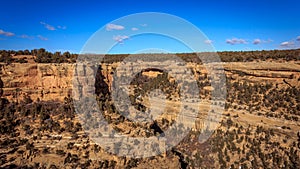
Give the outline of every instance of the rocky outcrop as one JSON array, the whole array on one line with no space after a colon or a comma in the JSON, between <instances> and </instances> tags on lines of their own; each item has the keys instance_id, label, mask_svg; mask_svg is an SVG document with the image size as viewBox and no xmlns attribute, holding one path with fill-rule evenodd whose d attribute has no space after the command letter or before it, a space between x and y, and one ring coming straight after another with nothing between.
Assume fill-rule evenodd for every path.
<instances>
[{"instance_id":1,"label":"rocky outcrop","mask_svg":"<svg viewBox=\"0 0 300 169\"><path fill-rule=\"evenodd\" d=\"M26 63L20 64L18 63L14 63L9 65L0 64L0 75L4 83L3 88L3 96L15 100L22 99L24 95L28 95L34 100L38 99L45 100L61 100L70 94L72 86L73 65L69 64L34 64Z\"/></svg>"}]
</instances>

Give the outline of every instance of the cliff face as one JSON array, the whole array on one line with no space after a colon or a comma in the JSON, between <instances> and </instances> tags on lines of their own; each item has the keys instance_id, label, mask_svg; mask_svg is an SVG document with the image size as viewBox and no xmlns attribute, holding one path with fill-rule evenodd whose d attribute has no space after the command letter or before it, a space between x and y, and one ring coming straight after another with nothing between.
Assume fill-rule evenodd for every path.
<instances>
[{"instance_id":1,"label":"cliff face","mask_svg":"<svg viewBox=\"0 0 300 169\"><path fill-rule=\"evenodd\" d=\"M3 89L4 93L3 96L13 100L22 99L24 95L28 95L34 100L38 99L45 100L61 100L71 92L72 84L73 68L74 66L70 64L30 64L32 63L24 64L15 63L8 65L0 64L0 75L4 84Z\"/></svg>"},{"instance_id":2,"label":"cliff face","mask_svg":"<svg viewBox=\"0 0 300 169\"><path fill-rule=\"evenodd\" d=\"M40 99L45 101L50 100L56 100L61 101L69 95L72 95L73 79L75 64L69 64L65 63L61 64L55 64L19 63L14 63L7 65L3 63L0 63L0 75L3 82L3 96L14 100L22 100L24 95L29 95L34 100ZM272 63L268 62L250 62L246 63L238 62L229 62L223 64L226 76L234 81L250 81L251 83L262 82L267 82L276 83L279 85L288 85L297 86L299 82L300 74L299 76L300 68L300 64L296 62L280 63L276 62ZM111 91L111 84L113 80L113 70L118 67L118 63L111 64L102 64L101 74L105 77L104 81L108 86ZM207 70L202 66L188 63L187 67L193 70L197 79L198 79L207 75ZM210 91L211 89L209 85L203 88L205 90ZM146 76L152 76L150 71ZM81 72L81 76L85 76L85 74Z\"/></svg>"},{"instance_id":3,"label":"cliff face","mask_svg":"<svg viewBox=\"0 0 300 169\"><path fill-rule=\"evenodd\" d=\"M3 82L3 96L8 98L10 100L22 100L25 95L29 95L33 101L38 99L46 101L51 100L63 101L63 99L69 95L72 95L73 79L75 67L75 64L69 64L65 63L61 64L48 64L26 63L14 63L7 65L3 63L0 63L0 75ZM104 82L110 85L112 81L112 76L111 69L112 65L103 65L101 72L104 76ZM82 76L86 76L83 73Z\"/></svg>"}]
</instances>

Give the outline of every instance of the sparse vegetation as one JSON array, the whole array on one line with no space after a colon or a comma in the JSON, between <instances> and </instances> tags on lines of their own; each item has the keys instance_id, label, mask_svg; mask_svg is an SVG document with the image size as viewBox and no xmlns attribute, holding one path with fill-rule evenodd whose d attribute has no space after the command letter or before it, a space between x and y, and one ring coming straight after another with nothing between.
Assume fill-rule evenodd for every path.
<instances>
[{"instance_id":1,"label":"sparse vegetation","mask_svg":"<svg viewBox=\"0 0 300 169\"><path fill-rule=\"evenodd\" d=\"M132 168L159 167L164 166L182 168L297 168L300 164L300 129L299 125L300 99L299 70L295 68L280 68L280 70L264 70L264 65L259 68L251 68L251 72L239 69L239 62L246 62L258 64L262 61L279 63L281 59L289 63L298 64L300 57L299 50L239 52L218 52L223 62L238 62L232 67L225 65L227 95L226 102L218 101L213 102L211 106L226 106L220 124L206 142L200 143L197 138L203 130L210 131L209 127L205 128L200 120L184 139L176 146L164 154L153 157L137 159L117 156L106 152L102 147L94 143L83 124L90 124L90 128L103 127L106 132L109 126L99 123L94 112L76 114L71 96L66 94L62 100L42 100L51 90L43 89L37 92L41 95L41 99L32 98L30 91L24 92L20 84L14 84L1 74L0 81L0 168L20 167L35 168ZM123 59L128 55L110 55L105 57L103 66L98 67L96 74L95 90L97 103L105 120L118 132L133 137L145 137L158 136L175 123L174 117L177 113L176 105L180 98L180 88L170 75L160 70L150 69L137 75L131 83L131 92L129 98L133 106L144 113L136 114L140 118L147 116L148 111L149 93L156 89L161 90L171 104L165 108L164 113L152 122L134 122L128 118L129 108L125 106L121 108L123 112L116 108L111 97L111 87L113 80L108 78L114 75L115 65L110 64ZM51 53L42 48L37 50L11 51L0 51L0 62L4 62L0 67L0 73L10 64L29 62L25 56L34 55L34 61L40 63L72 63L76 61L77 55L68 53ZM208 102L211 98L212 91L219 89L208 88L212 82L210 76L204 68L195 65L188 66L194 75L198 85L201 99ZM186 61L196 61L200 63L195 54L176 54ZM174 133L180 133L184 128L181 124ZM85 123L80 123L79 118L82 114L85 118ZM112 145L111 149L119 149L120 143ZM97 132L97 136L106 137L105 132ZM159 145L153 143L152 148L156 150ZM10 85L17 87L10 90L6 87ZM182 106L183 110L187 110L190 106ZM107 137L113 137L117 133L111 133ZM264 71L260 74L255 74L254 71ZM46 79L48 71L44 69ZM146 73L158 76L147 76ZM202 114L207 113L204 107ZM134 145L128 145L131 150ZM141 143L136 141L135 146ZM194 109L190 111L196 112L198 110ZM44 158L50 162L45 163ZM116 94L123 96L121 92ZM22 55L25 57L14 57Z\"/></svg>"},{"instance_id":2,"label":"sparse vegetation","mask_svg":"<svg viewBox=\"0 0 300 169\"><path fill-rule=\"evenodd\" d=\"M300 49L292 49L290 50L271 50L267 51L263 50L264 51L244 51L230 52L226 51L222 52L217 52L217 53L223 62L244 62L263 61L283 59L287 61L291 61L300 60ZM27 56L25 55L30 55L35 56L35 61L38 63L75 63L78 56L78 54L72 54L68 52L60 53L62 52L56 52L52 53L47 51L43 48L39 48L41 49L25 50L14 51L12 50L0 50L0 62L13 63L11 62L27 63L25 58L16 59L12 56L22 55ZM184 61L189 62L200 63L198 56L205 57L209 57L212 53L187 53L189 54L183 53L177 53L176 55L184 60ZM103 61L107 63L121 62L125 58L129 56L129 54L120 54L114 55L110 54L105 56ZM147 55L152 55L150 54L144 54Z\"/></svg>"}]
</instances>

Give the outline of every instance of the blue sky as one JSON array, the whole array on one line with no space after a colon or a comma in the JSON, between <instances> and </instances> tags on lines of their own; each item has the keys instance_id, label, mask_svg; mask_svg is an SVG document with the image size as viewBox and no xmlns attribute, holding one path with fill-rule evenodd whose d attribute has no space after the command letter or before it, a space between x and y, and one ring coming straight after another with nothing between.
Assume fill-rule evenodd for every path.
<instances>
[{"instance_id":1,"label":"blue sky","mask_svg":"<svg viewBox=\"0 0 300 169\"><path fill-rule=\"evenodd\" d=\"M177 16L184 19L198 27L208 38L206 42L212 44L217 51L244 50L262 50L296 48L300 48L300 1L296 0L287 0L283 1L273 0L269 0L235 1L231 0L207 1L191 1L187 0L183 1L173 0L155 1L144 0L136 1L131 0L109 1L90 1L88 2L75 0L55 1L28 0L26 1L9 0L1 1L0 20L0 49L12 50L44 48L50 51L70 51L74 53L79 53L88 40L97 30L102 29L111 35L111 40L116 42L111 52L114 53L133 53L137 51L149 48L160 48L163 50L171 52L190 52L187 48L175 41L162 37L149 35L142 37L139 36L131 37L121 31L139 31L143 29L152 29L147 20L142 20L133 25L126 25L130 23L114 23L115 20L126 15L143 12L159 12L166 13ZM173 31L173 29L180 30L180 24L177 28L171 27L167 25L161 25L161 29ZM108 23L113 23L109 28ZM182 30L183 33L189 31Z\"/></svg>"}]
</instances>

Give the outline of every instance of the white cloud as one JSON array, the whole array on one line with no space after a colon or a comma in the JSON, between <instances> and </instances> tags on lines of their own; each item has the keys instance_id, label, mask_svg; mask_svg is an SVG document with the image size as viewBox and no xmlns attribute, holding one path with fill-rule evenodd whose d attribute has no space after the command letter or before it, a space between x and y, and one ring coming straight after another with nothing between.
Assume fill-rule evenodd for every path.
<instances>
[{"instance_id":1,"label":"white cloud","mask_svg":"<svg viewBox=\"0 0 300 169\"><path fill-rule=\"evenodd\" d=\"M68 28L65 26L60 26L60 25L56 27L59 29L63 29L64 30Z\"/></svg>"},{"instance_id":2,"label":"white cloud","mask_svg":"<svg viewBox=\"0 0 300 169\"><path fill-rule=\"evenodd\" d=\"M262 40L258 38L256 39L254 39L252 43L255 45L261 44L264 43L270 43L274 41L270 39L266 40Z\"/></svg>"},{"instance_id":3,"label":"white cloud","mask_svg":"<svg viewBox=\"0 0 300 169\"><path fill-rule=\"evenodd\" d=\"M286 42L283 42L279 45L282 47L288 47L286 48L293 47L294 46L294 42L288 41L284 41Z\"/></svg>"},{"instance_id":4,"label":"white cloud","mask_svg":"<svg viewBox=\"0 0 300 169\"><path fill-rule=\"evenodd\" d=\"M140 26L144 27L148 26L148 25L144 23L145 24L140 24Z\"/></svg>"},{"instance_id":5,"label":"white cloud","mask_svg":"<svg viewBox=\"0 0 300 169\"><path fill-rule=\"evenodd\" d=\"M134 27L130 29L133 31L135 31L140 30L138 28Z\"/></svg>"},{"instance_id":6,"label":"white cloud","mask_svg":"<svg viewBox=\"0 0 300 169\"><path fill-rule=\"evenodd\" d=\"M68 29L66 28L68 27L59 25L55 27L55 26L48 24L44 22L40 22L41 25L44 25L45 28L52 31L59 29L64 29L62 30Z\"/></svg>"},{"instance_id":7,"label":"white cloud","mask_svg":"<svg viewBox=\"0 0 300 169\"><path fill-rule=\"evenodd\" d=\"M295 39L298 41L300 41L300 36L299 36Z\"/></svg>"},{"instance_id":8,"label":"white cloud","mask_svg":"<svg viewBox=\"0 0 300 169\"><path fill-rule=\"evenodd\" d=\"M226 42L228 44L234 45L239 44L247 44L247 41L243 39L233 38L231 39L227 39Z\"/></svg>"},{"instance_id":9,"label":"white cloud","mask_svg":"<svg viewBox=\"0 0 300 169\"><path fill-rule=\"evenodd\" d=\"M3 30L0 29L0 35L9 36L14 36L15 34L11 32L7 32Z\"/></svg>"},{"instance_id":10,"label":"white cloud","mask_svg":"<svg viewBox=\"0 0 300 169\"><path fill-rule=\"evenodd\" d=\"M212 44L213 42L214 41L208 39L203 42L207 44Z\"/></svg>"},{"instance_id":11,"label":"white cloud","mask_svg":"<svg viewBox=\"0 0 300 169\"><path fill-rule=\"evenodd\" d=\"M266 43L270 43L274 41L271 39L269 39L264 42Z\"/></svg>"},{"instance_id":12,"label":"white cloud","mask_svg":"<svg viewBox=\"0 0 300 169\"><path fill-rule=\"evenodd\" d=\"M262 40L258 39L254 39L253 42L254 46L255 45L262 43Z\"/></svg>"},{"instance_id":13,"label":"white cloud","mask_svg":"<svg viewBox=\"0 0 300 169\"><path fill-rule=\"evenodd\" d=\"M112 24L108 24L106 25L106 29L107 31L116 30L121 30L125 29L125 27L121 25Z\"/></svg>"},{"instance_id":14,"label":"white cloud","mask_svg":"<svg viewBox=\"0 0 300 169\"><path fill-rule=\"evenodd\" d=\"M23 34L24 35L20 35L19 37L25 39L34 39L34 37Z\"/></svg>"},{"instance_id":15,"label":"white cloud","mask_svg":"<svg viewBox=\"0 0 300 169\"><path fill-rule=\"evenodd\" d=\"M45 28L52 31L56 30L56 28L55 27L44 22L40 22L40 24L44 25Z\"/></svg>"},{"instance_id":16,"label":"white cloud","mask_svg":"<svg viewBox=\"0 0 300 169\"><path fill-rule=\"evenodd\" d=\"M116 35L118 36L114 36L113 39L115 41L119 43L123 43L125 41L123 40L129 39L129 36L123 35Z\"/></svg>"},{"instance_id":17,"label":"white cloud","mask_svg":"<svg viewBox=\"0 0 300 169\"><path fill-rule=\"evenodd\" d=\"M47 41L49 39L40 35L37 35L37 36L40 40Z\"/></svg>"}]
</instances>

